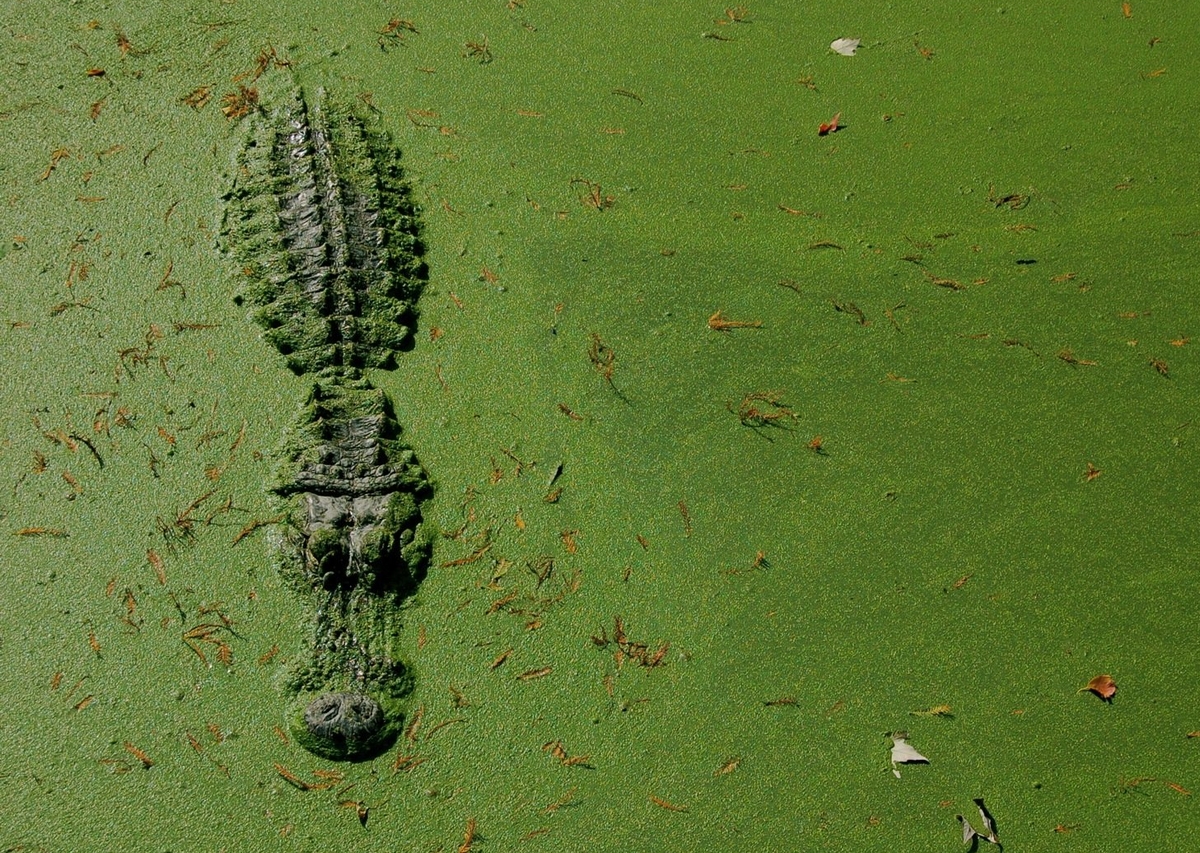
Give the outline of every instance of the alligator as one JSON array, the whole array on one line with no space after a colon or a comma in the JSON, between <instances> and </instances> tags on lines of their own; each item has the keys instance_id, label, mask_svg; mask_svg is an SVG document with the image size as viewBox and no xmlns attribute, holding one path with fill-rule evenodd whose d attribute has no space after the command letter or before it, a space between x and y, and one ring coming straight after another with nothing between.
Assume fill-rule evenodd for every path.
<instances>
[{"instance_id":1,"label":"alligator","mask_svg":"<svg viewBox=\"0 0 1200 853\"><path fill-rule=\"evenodd\" d=\"M394 368L397 356L411 341L418 294L426 275L417 212L391 139L368 120L320 90L309 100L298 87L277 111L254 115L226 194L220 247L241 266L242 291L236 296L293 372L312 380L309 394L282 444L271 490L282 506L283 521L268 539L282 577L308 601L310 627L305 650L283 681L290 698L285 715L295 740L314 754L337 760L366 758L388 748L400 732L412 686L411 673L398 653L399 604L414 592L427 570L431 543L423 529L421 505L432 493L431 481L407 444L388 394L372 385L365 370Z\"/></svg>"}]
</instances>

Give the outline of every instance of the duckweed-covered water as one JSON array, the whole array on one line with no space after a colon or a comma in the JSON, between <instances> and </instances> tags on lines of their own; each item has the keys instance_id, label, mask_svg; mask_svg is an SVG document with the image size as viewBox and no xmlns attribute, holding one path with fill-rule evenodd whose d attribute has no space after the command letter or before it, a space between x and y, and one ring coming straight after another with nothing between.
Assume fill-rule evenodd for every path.
<instances>
[{"instance_id":1,"label":"duckweed-covered water","mask_svg":"<svg viewBox=\"0 0 1200 853\"><path fill-rule=\"evenodd\" d=\"M1200 12L1193 4L971 4L948 11L889 5L497 2L401 6L192 2L161 11L130 3L22 3L3 11L0 290L3 385L0 516L8 594L0 611L0 770L6 781L0 843L21 850L302 850L955 849L983 797L1009 850L1188 849L1200 776L1195 695L1196 265L1199 242L1190 104ZM288 735L281 685L305 642L305 603L271 567L272 483L283 435L307 390L234 300L240 272L217 249L222 193L230 186L247 110L270 109L294 82L357 102L394 136L421 212L428 268L415 343L395 371L370 371L436 488L424 516L438 532L428 575L397 615L396 642L412 669L411 711L396 747L368 762L317 760ZM930 760L891 769L892 732ZM1118 686L1111 703L1080 689L1103 673ZM838 37L862 38L854 57L828 50Z\"/></svg>"}]
</instances>

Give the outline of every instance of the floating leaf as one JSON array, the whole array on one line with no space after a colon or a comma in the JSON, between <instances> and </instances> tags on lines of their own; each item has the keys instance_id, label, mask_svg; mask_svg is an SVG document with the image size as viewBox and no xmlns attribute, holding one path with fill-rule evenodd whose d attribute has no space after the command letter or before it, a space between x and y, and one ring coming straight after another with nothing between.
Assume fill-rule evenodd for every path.
<instances>
[{"instance_id":1,"label":"floating leaf","mask_svg":"<svg viewBox=\"0 0 1200 853\"><path fill-rule=\"evenodd\" d=\"M962 839L964 844L971 844L973 839L980 838L992 844L999 846L999 842L994 823L990 813L987 809L982 798L975 798L973 801L978 808L984 831L976 831L962 814L956 815L962 827Z\"/></svg>"},{"instance_id":2,"label":"floating leaf","mask_svg":"<svg viewBox=\"0 0 1200 853\"><path fill-rule=\"evenodd\" d=\"M962 829L962 840L964 844L969 844L977 834L971 825L963 815L959 814L955 816L960 822Z\"/></svg>"},{"instance_id":3,"label":"floating leaf","mask_svg":"<svg viewBox=\"0 0 1200 853\"><path fill-rule=\"evenodd\" d=\"M1085 687L1081 688L1079 692L1090 691L1103 700L1110 703L1117 689L1117 685L1110 675L1106 674L1102 674L1091 679Z\"/></svg>"},{"instance_id":4,"label":"floating leaf","mask_svg":"<svg viewBox=\"0 0 1200 853\"><path fill-rule=\"evenodd\" d=\"M999 845L999 841L997 835L993 819L990 813L987 809L982 798L975 798L974 801L979 811L981 820L987 832L978 834L993 844Z\"/></svg>"},{"instance_id":5,"label":"floating leaf","mask_svg":"<svg viewBox=\"0 0 1200 853\"><path fill-rule=\"evenodd\" d=\"M835 132L839 129L840 111L832 117L828 123L821 123L819 126L818 135L822 137Z\"/></svg>"},{"instance_id":6,"label":"floating leaf","mask_svg":"<svg viewBox=\"0 0 1200 853\"><path fill-rule=\"evenodd\" d=\"M833 41L830 45L830 49L838 54L846 56L854 56L856 51L861 43L861 39L840 38Z\"/></svg>"},{"instance_id":7,"label":"floating leaf","mask_svg":"<svg viewBox=\"0 0 1200 853\"><path fill-rule=\"evenodd\" d=\"M907 743L905 736L893 735L894 744L892 749L891 758L893 766L893 774L900 779L900 772L897 765L903 763L929 763L929 759L921 754Z\"/></svg>"}]
</instances>

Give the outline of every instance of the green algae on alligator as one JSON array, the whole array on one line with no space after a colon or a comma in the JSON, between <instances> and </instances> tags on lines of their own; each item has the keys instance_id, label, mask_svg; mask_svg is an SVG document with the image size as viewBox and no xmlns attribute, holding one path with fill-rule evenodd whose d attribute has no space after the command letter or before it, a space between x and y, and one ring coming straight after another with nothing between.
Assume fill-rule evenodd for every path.
<instances>
[{"instance_id":1,"label":"green algae on alligator","mask_svg":"<svg viewBox=\"0 0 1200 853\"><path fill-rule=\"evenodd\" d=\"M287 687L300 696L288 712L290 727L299 741L311 751L330 757L349 757L385 748L397 731L412 682L396 650L400 605L422 579L429 556L429 543L422 533L420 504L431 488L411 449L403 441L387 396L363 379L334 374L317 380L301 415L286 437L274 492L285 501L289 522L271 538L281 572L313 605L306 661L291 672ZM373 723L362 732L354 728L354 718L369 706Z\"/></svg>"},{"instance_id":2,"label":"green algae on alligator","mask_svg":"<svg viewBox=\"0 0 1200 853\"><path fill-rule=\"evenodd\" d=\"M251 303L254 318L264 329L264 338L281 352L296 374L314 373L325 368L394 367L396 354L411 341L415 305L425 273L415 207L391 140L354 112L336 103L321 89L311 107L298 91L270 116L255 115L237 162L233 185L227 193L223 235L233 255L242 266L244 286L236 301Z\"/></svg>"},{"instance_id":3,"label":"green algae on alligator","mask_svg":"<svg viewBox=\"0 0 1200 853\"><path fill-rule=\"evenodd\" d=\"M274 113L253 116L226 201L222 245L240 265L245 284L239 296L293 372L314 378L310 393L282 444L272 492L282 501L286 522L269 540L280 572L310 604L307 649L286 680L288 726L299 743L315 754L334 759L364 758L387 748L401 730L412 678L398 651L400 603L415 590L428 565L430 544L422 526L421 503L432 492L427 476L404 439L390 400L363 375L363 368L390 368L408 341L424 273L415 210L392 142L360 116L319 92L312 104L297 90Z\"/></svg>"}]
</instances>

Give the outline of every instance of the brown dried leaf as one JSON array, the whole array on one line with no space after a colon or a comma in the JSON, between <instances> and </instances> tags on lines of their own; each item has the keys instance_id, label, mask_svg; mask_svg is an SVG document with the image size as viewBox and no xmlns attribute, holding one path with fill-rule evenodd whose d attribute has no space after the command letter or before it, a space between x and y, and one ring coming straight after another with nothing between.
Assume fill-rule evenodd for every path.
<instances>
[{"instance_id":1,"label":"brown dried leaf","mask_svg":"<svg viewBox=\"0 0 1200 853\"><path fill-rule=\"evenodd\" d=\"M1079 691L1090 691L1103 700L1110 703L1117 689L1117 685L1110 675L1106 674L1102 674L1091 679L1085 687Z\"/></svg>"}]
</instances>

